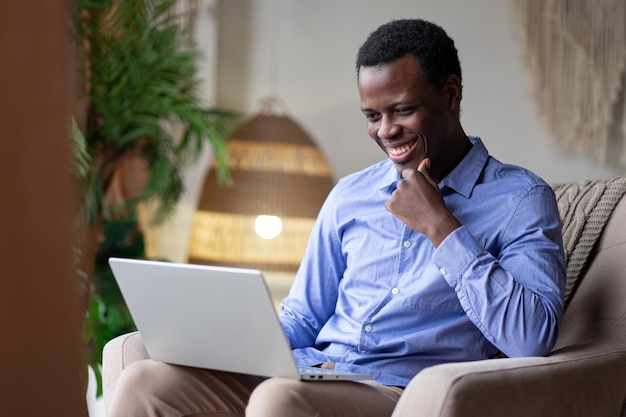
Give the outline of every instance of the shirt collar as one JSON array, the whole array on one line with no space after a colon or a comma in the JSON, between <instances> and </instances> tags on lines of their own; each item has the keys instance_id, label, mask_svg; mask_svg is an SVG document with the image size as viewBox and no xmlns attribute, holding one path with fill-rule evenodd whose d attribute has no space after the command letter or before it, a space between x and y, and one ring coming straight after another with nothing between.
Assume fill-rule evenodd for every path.
<instances>
[{"instance_id":1,"label":"shirt collar","mask_svg":"<svg viewBox=\"0 0 626 417\"><path fill-rule=\"evenodd\" d=\"M478 181L479 178L489 157L488 152L481 139L478 137L469 136L468 139L472 142L473 146L461 161L439 184L440 189L447 187L468 198L470 197L474 187Z\"/></svg>"},{"instance_id":2,"label":"shirt collar","mask_svg":"<svg viewBox=\"0 0 626 417\"><path fill-rule=\"evenodd\" d=\"M401 177L397 170L395 166L390 159L385 160L385 165L388 165L386 172L383 175L379 184L379 188L382 192L386 190L391 193L396 189L397 182Z\"/></svg>"},{"instance_id":3,"label":"shirt collar","mask_svg":"<svg viewBox=\"0 0 626 417\"><path fill-rule=\"evenodd\" d=\"M473 189L476 184L489 156L486 148L479 137L467 136L473 145L470 150L461 161L439 184L440 189L447 187L468 198L470 197ZM389 167L381 179L379 186L380 190L386 189L391 192L395 190L397 182L400 178L400 175L393 164L387 159Z\"/></svg>"}]
</instances>

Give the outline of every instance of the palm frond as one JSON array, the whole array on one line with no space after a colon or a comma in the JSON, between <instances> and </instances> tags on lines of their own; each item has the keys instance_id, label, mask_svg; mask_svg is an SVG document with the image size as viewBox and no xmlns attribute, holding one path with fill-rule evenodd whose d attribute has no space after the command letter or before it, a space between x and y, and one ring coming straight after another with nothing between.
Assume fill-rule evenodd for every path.
<instances>
[{"instance_id":1,"label":"palm frond","mask_svg":"<svg viewBox=\"0 0 626 417\"><path fill-rule=\"evenodd\" d=\"M88 152L85 138L83 133L80 129L74 118L71 118L71 124L70 128L73 146L73 154L75 162L74 167L74 174L78 179L83 180L87 177L91 161L91 158Z\"/></svg>"},{"instance_id":2,"label":"palm frond","mask_svg":"<svg viewBox=\"0 0 626 417\"><path fill-rule=\"evenodd\" d=\"M204 146L212 146L218 167L219 179L223 182L229 182L228 170L225 163L227 138L240 120L240 114L207 107L199 95L198 61L202 56L188 40L178 23L177 16L171 12L176 0L141 0L127 1L105 0L76 0L81 40L86 45L88 62L85 77L90 104L89 118L85 133L87 147L97 169L104 169L124 153L133 149L141 142L148 168L148 182L141 195L126 202L130 208L145 200L158 200L158 217L162 218L174 208L182 188L179 170L186 164L193 162ZM103 173L93 172L86 191L92 193L91 198L97 199L91 206L92 210L108 210L101 199L106 193L107 178ZM167 122L182 126L182 137L175 137L165 126Z\"/></svg>"}]
</instances>

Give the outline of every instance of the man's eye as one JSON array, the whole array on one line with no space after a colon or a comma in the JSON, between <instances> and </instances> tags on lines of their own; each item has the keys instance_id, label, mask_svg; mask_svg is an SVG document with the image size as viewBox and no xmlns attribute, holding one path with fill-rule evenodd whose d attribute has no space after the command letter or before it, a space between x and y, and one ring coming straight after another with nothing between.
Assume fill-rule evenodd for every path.
<instances>
[{"instance_id":1,"label":"man's eye","mask_svg":"<svg viewBox=\"0 0 626 417\"><path fill-rule=\"evenodd\" d=\"M405 115L411 114L413 112L413 108L399 108L401 109L396 109L395 112L396 114Z\"/></svg>"},{"instance_id":2,"label":"man's eye","mask_svg":"<svg viewBox=\"0 0 626 417\"><path fill-rule=\"evenodd\" d=\"M377 121L380 116L377 114L365 114L365 116L366 120L371 122L372 121Z\"/></svg>"}]
</instances>

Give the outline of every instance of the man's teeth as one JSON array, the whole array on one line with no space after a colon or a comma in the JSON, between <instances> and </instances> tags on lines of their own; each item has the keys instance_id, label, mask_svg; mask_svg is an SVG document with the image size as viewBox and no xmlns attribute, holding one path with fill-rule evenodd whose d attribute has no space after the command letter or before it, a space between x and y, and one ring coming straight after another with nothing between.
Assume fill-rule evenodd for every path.
<instances>
[{"instance_id":1,"label":"man's teeth","mask_svg":"<svg viewBox=\"0 0 626 417\"><path fill-rule=\"evenodd\" d=\"M400 155L410 150L412 146L408 145L410 144L406 144L398 147L388 148L389 153L395 156Z\"/></svg>"}]
</instances>

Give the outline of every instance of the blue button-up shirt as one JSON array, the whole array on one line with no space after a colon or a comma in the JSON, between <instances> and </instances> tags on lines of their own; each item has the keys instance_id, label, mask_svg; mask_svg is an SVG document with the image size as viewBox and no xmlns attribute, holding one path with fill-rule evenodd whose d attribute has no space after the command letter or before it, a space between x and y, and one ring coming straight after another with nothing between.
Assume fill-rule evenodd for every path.
<instances>
[{"instance_id":1,"label":"blue button-up shirt","mask_svg":"<svg viewBox=\"0 0 626 417\"><path fill-rule=\"evenodd\" d=\"M439 363L490 358L501 352L509 356L547 355L554 345L563 309L565 266L558 209L552 189L537 176L521 168L501 163L489 155L480 139L472 137L473 147L461 162L439 185L445 204L462 225L435 248L426 236L411 229L385 209L384 203L389 200L399 178L392 161L386 160L340 180L323 205L310 237L309 244L289 295L282 303L280 319L299 365L334 362L337 369L371 373L382 384L404 386L422 369Z\"/></svg>"}]
</instances>

